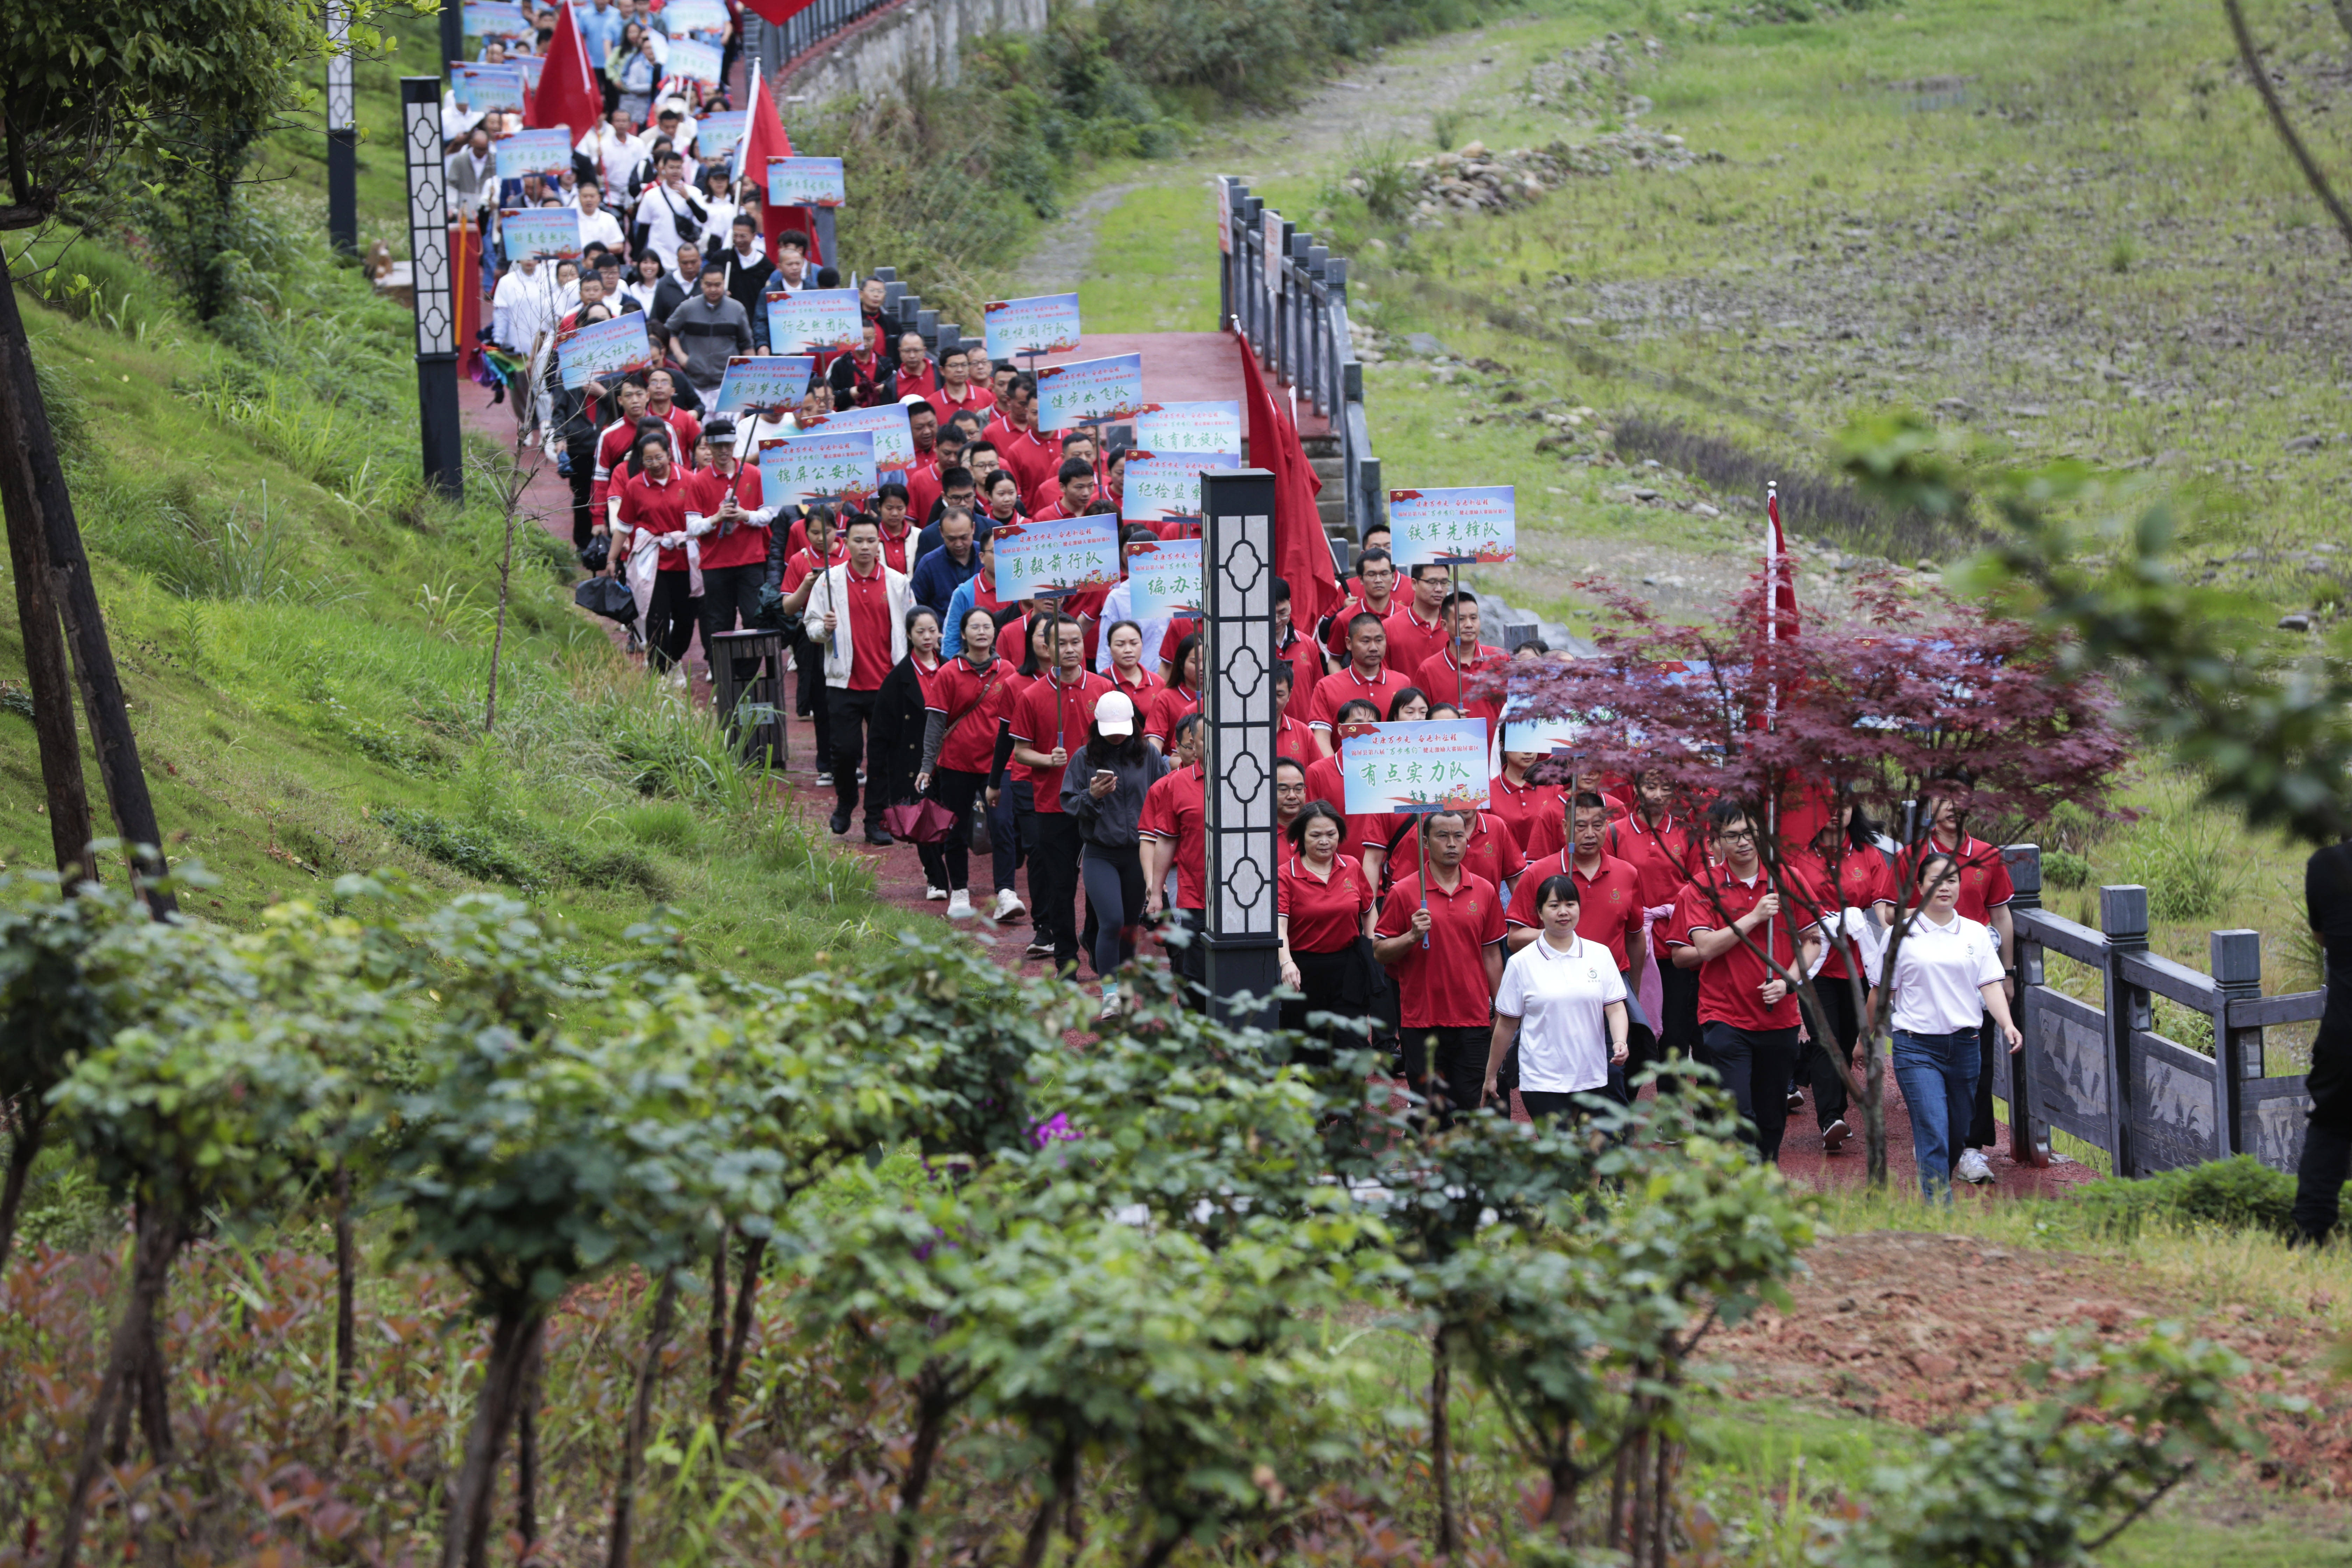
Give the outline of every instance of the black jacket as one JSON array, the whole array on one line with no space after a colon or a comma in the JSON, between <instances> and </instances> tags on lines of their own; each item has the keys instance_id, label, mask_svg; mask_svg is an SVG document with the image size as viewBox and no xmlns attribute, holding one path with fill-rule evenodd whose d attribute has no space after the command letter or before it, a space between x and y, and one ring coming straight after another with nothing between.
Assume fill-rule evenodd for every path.
<instances>
[{"instance_id":1,"label":"black jacket","mask_svg":"<svg viewBox=\"0 0 2352 1568\"><path fill-rule=\"evenodd\" d=\"M868 781L873 796L887 805L904 803L917 798L915 783L920 765L926 724L926 701L912 657L903 659L887 675L877 693L873 720L875 744L881 762L881 776Z\"/></svg>"}]
</instances>

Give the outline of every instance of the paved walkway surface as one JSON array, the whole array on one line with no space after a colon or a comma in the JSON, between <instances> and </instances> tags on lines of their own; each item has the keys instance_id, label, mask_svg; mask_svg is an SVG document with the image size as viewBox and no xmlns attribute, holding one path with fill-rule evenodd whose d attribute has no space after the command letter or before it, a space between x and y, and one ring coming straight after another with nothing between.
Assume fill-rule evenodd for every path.
<instances>
[{"instance_id":1,"label":"paved walkway surface","mask_svg":"<svg viewBox=\"0 0 2352 1568\"><path fill-rule=\"evenodd\" d=\"M1826 1152L1811 1103L1791 1112L1779 1163L1785 1173L1820 1187L1860 1186L1866 1176L1860 1132L1835 1155ZM862 842L862 819L839 844L872 862L879 896L895 905L946 921L944 903L925 900L923 876L911 846L876 848ZM2063 1160L2041 1169L2019 1165L2009 1156L2005 1127L1990 1162L1997 1182L1987 1189L1961 1188L1962 1199L2056 1194L2098 1177L2090 1167ZM787 796L819 822L831 814L832 794L815 787L814 732L808 721L793 713L788 721ZM568 542L571 536L570 491L551 463L543 463L525 492L524 506L549 531ZM1907 1109L1890 1075L1886 1087L1890 1183L1897 1193L1916 1191ZM461 383L461 404L467 427L511 447L515 426L509 407L492 405L486 389ZM958 923L988 944L998 961L1034 974L1045 973L1046 963L1022 957L1030 931L1025 922L996 927L977 921ZM974 854L971 877L974 904L985 909L994 894L988 857ZM710 690L698 640L687 658L694 701L709 702ZM1169 334L1203 339L1218 346L1238 385L1238 369L1227 340L1210 334ZM1213 396L1217 393L1186 393L1184 396Z\"/></svg>"}]
</instances>

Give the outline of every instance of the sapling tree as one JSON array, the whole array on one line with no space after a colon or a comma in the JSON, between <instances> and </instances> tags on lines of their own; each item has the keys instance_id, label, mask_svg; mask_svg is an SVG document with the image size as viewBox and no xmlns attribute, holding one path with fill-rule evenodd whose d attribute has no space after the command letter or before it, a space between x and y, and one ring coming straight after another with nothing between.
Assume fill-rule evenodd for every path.
<instances>
[{"instance_id":1,"label":"sapling tree","mask_svg":"<svg viewBox=\"0 0 2352 1568\"><path fill-rule=\"evenodd\" d=\"M1740 931L1738 941L1801 997L1804 1019L1816 1039L1832 1038L1817 979L1779 957L1792 932L1814 932L1845 959L1846 980L1867 1048L1859 1065L1825 1051L1862 1111L1870 1182L1885 1182L1885 1129L1877 1053L1893 999L1882 992L1876 1016L1867 1014L1869 954L1890 962L1909 930L1901 915L1882 945L1864 942L1838 897L1847 856L1861 854L1837 828L1844 806L1864 807L1901 831L1908 806L1937 796L1961 797L1977 824L2042 821L2062 804L2101 812L2131 751L2107 684L2080 666L2055 633L1928 590L1913 592L1880 576L1855 585L1853 625L1790 624L1764 614L1776 583L1760 572L1718 624L1669 624L1645 603L1602 584L1591 584L1612 613L1592 658L1545 660L1489 678L1529 711L1581 721L1573 766L1579 778L1637 776L1665 787L1686 821L1717 799L1745 802L1757 816L1758 849L1780 902L1777 933ZM1899 911L1917 904L1916 854L1902 858ZM1924 809L1908 826L1916 842L1926 840L1932 826ZM1718 916L1722 901L1701 881Z\"/></svg>"}]
</instances>

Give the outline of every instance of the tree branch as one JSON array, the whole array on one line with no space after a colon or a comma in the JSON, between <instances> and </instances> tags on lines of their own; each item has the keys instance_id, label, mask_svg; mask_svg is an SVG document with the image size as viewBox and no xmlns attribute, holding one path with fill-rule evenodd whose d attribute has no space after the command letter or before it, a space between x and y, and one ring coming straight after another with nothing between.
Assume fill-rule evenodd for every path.
<instances>
[{"instance_id":1,"label":"tree branch","mask_svg":"<svg viewBox=\"0 0 2352 1568\"><path fill-rule=\"evenodd\" d=\"M2153 1490L2118 1521L2095 1540L2087 1543L2085 1549L2093 1553L2098 1552L2147 1513L2158 1501L2181 1481L2187 1479L2196 1468L2194 1460L2181 1464L2168 1478Z\"/></svg>"},{"instance_id":2,"label":"tree branch","mask_svg":"<svg viewBox=\"0 0 2352 1568\"><path fill-rule=\"evenodd\" d=\"M2277 132L2348 245L2352 247L2352 214L2348 214L2290 121L2261 59L2244 17L2240 0L2221 0L2242 61L2269 113ZM2339 16L2344 14L2344 0L2336 0Z\"/></svg>"}]
</instances>

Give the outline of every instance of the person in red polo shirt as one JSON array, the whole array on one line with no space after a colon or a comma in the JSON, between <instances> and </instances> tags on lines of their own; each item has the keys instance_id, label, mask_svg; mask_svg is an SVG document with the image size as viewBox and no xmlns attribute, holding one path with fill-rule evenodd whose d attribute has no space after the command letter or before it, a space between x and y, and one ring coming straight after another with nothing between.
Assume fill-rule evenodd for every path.
<instances>
[{"instance_id":1,"label":"person in red polo shirt","mask_svg":"<svg viewBox=\"0 0 2352 1568\"><path fill-rule=\"evenodd\" d=\"M962 347L950 345L942 349L938 357L939 385L929 396L940 420L943 423L968 409L986 416L993 409L995 399L992 392L985 384L973 382L970 374L971 359Z\"/></svg>"},{"instance_id":2,"label":"person in red polo shirt","mask_svg":"<svg viewBox=\"0 0 2352 1568\"><path fill-rule=\"evenodd\" d=\"M1925 853L1949 855L1958 868L1959 888L1955 908L1961 918L1990 926L1998 940L2006 996L2015 1004L2015 948L2011 880L2001 847L1969 835L1966 825L1973 780L1962 773L1947 773L1928 780L1921 815L1930 825L1926 843L1909 846L1898 855L1894 873L1903 900L1916 902L1920 897L1916 868ZM1983 1152L1994 1147L1997 1131L1992 1105L1992 1058L1996 1025L1988 1012L1979 1025L1980 1064L1968 1142L1952 1172L1955 1180L1984 1184L1995 1179Z\"/></svg>"},{"instance_id":3,"label":"person in red polo shirt","mask_svg":"<svg viewBox=\"0 0 2352 1568\"><path fill-rule=\"evenodd\" d=\"M992 447L1003 468L1013 473L1024 497L1055 475L1060 461L1058 440L1052 443L1035 428L1035 381L1026 374L1014 374L993 418L984 429L982 438Z\"/></svg>"},{"instance_id":4,"label":"person in red polo shirt","mask_svg":"<svg viewBox=\"0 0 2352 1568\"><path fill-rule=\"evenodd\" d=\"M613 476L626 462L646 416L646 393L640 381L633 377L620 383L614 397L621 416L603 429L596 440L591 491L591 510L594 529L608 530L617 510L617 497Z\"/></svg>"},{"instance_id":5,"label":"person in red polo shirt","mask_svg":"<svg viewBox=\"0 0 2352 1568\"><path fill-rule=\"evenodd\" d=\"M1542 882L1558 874L1570 877L1578 890L1580 906L1579 933L1587 941L1605 945L1626 986L1633 1051L1643 1050L1638 1036L1652 1035L1635 995L1638 973L1645 960L1646 922L1639 873L1632 865L1605 852L1602 840L1610 821L1606 804L1599 795L1588 792L1577 795L1572 815L1572 845L1556 855L1530 864L1518 882L1507 917L1510 926L1508 947L1514 952L1538 939L1543 928L1538 891ZM1612 1068L1611 1090L1626 1099L1624 1072Z\"/></svg>"},{"instance_id":6,"label":"person in red polo shirt","mask_svg":"<svg viewBox=\"0 0 2352 1568\"><path fill-rule=\"evenodd\" d=\"M1113 688L1107 679L1085 668L1084 629L1069 616L1054 615L1053 621L1055 655L1052 672L1034 681L1016 703L1011 725L1014 758L1029 770L1034 794L1034 843L1025 844L1030 868L1034 948L1051 941L1055 971L1074 973L1077 961L1079 931L1075 913L1082 839L1077 826L1061 808L1062 779L1070 757L1087 740L1097 701Z\"/></svg>"},{"instance_id":7,"label":"person in red polo shirt","mask_svg":"<svg viewBox=\"0 0 2352 1568\"><path fill-rule=\"evenodd\" d=\"M1720 1075L1742 1118L1742 1131L1766 1163L1776 1163L1787 1118L1785 1092L1799 1045L1800 1005L1786 976L1810 963L1821 942L1811 925L1796 933L1802 917L1784 906L1760 855L1756 819L1743 802L1719 799L1709 810L1710 846L1715 863L1683 890L1667 940L1675 963L1697 970L1704 1060ZM1783 867L1784 882L1794 873Z\"/></svg>"},{"instance_id":8,"label":"person in red polo shirt","mask_svg":"<svg viewBox=\"0 0 2352 1568\"><path fill-rule=\"evenodd\" d=\"M698 546L704 582L699 624L706 659L709 659L716 635L755 624L772 542L771 527L775 510L762 505L761 481L756 468L740 464L736 456L732 417L720 414L705 427L700 469L688 476L693 509L701 513L709 528Z\"/></svg>"},{"instance_id":9,"label":"person in red polo shirt","mask_svg":"<svg viewBox=\"0 0 2352 1568\"><path fill-rule=\"evenodd\" d=\"M1462 866L1472 827L1469 812L1442 811L1429 815L1424 829L1428 850L1428 872L1397 880L1382 904L1375 931L1375 956L1387 967L1399 990L1405 1077L1410 1086L1435 1109L1440 1126L1478 1107L1491 1022L1491 1000L1502 972L1506 923L1503 901L1496 886Z\"/></svg>"},{"instance_id":10,"label":"person in red polo shirt","mask_svg":"<svg viewBox=\"0 0 2352 1568\"><path fill-rule=\"evenodd\" d=\"M1147 741L1163 752L1169 749L1178 721L1188 713L1197 712L1201 705L1199 683L1202 637L1197 633L1185 637L1177 647L1169 683L1150 692L1146 727Z\"/></svg>"},{"instance_id":11,"label":"person in red polo shirt","mask_svg":"<svg viewBox=\"0 0 2352 1568\"><path fill-rule=\"evenodd\" d=\"M646 611L647 668L657 676L672 671L683 658L694 632L695 610L688 555L688 513L694 503L687 470L673 464L668 433L648 429L638 436L632 456L640 471L625 479L618 488L618 522L632 541L645 535L659 551L655 583ZM615 549L613 570L625 561L630 551Z\"/></svg>"},{"instance_id":12,"label":"person in red polo shirt","mask_svg":"<svg viewBox=\"0 0 2352 1568\"><path fill-rule=\"evenodd\" d=\"M675 449L681 462L689 466L700 437L700 422L695 415L674 402L676 382L671 370L657 367L644 374L647 395L645 413L649 416L660 419L671 426L676 437Z\"/></svg>"},{"instance_id":13,"label":"person in red polo shirt","mask_svg":"<svg viewBox=\"0 0 2352 1568\"><path fill-rule=\"evenodd\" d=\"M1382 621L1399 606L1394 595L1398 576L1386 549L1368 547L1358 560L1355 577L1350 581L1349 596L1330 617L1323 644L1334 661L1346 661L1349 657L1348 645L1355 616L1367 613Z\"/></svg>"},{"instance_id":14,"label":"person in red polo shirt","mask_svg":"<svg viewBox=\"0 0 2352 1568\"><path fill-rule=\"evenodd\" d=\"M1437 653L1423 660L1413 674L1413 681L1433 700L1451 703L1465 716L1484 721L1490 742L1500 724L1500 696L1478 694L1474 680L1504 664L1502 649L1480 643L1481 619L1475 595L1465 590L1446 596L1441 610L1451 637Z\"/></svg>"},{"instance_id":15,"label":"person in red polo shirt","mask_svg":"<svg viewBox=\"0 0 2352 1568\"><path fill-rule=\"evenodd\" d=\"M1891 867L1877 847L1874 824L1850 800L1839 802L1835 821L1823 821L1810 847L1787 851L1784 858L1824 896L1823 919L1834 922L1847 908L1874 913L1882 931L1892 921L1898 894ZM1838 942L1825 938L1828 948L1816 976L1816 993L1828 1021L1832 1040L1851 1070L1862 1020L1853 972ZM1844 1081L1829 1057L1827 1046L1816 1031L1802 1051L1799 1077L1810 1079L1814 1091L1814 1110L1827 1152L1834 1153L1850 1139L1852 1131L1844 1119L1849 1099ZM1851 934L1844 942L1862 959L1865 951Z\"/></svg>"},{"instance_id":16,"label":"person in red polo shirt","mask_svg":"<svg viewBox=\"0 0 2352 1568\"><path fill-rule=\"evenodd\" d=\"M942 464L939 439L940 428L935 412L926 400L904 400L907 408L915 458L905 471L905 481L908 493L908 518L918 531L930 521L933 510L942 500L944 469L956 464Z\"/></svg>"},{"instance_id":17,"label":"person in red polo shirt","mask_svg":"<svg viewBox=\"0 0 2352 1568\"><path fill-rule=\"evenodd\" d=\"M1031 516L1040 521L1084 516L1093 498L1094 482L1091 464L1072 458L1062 462L1057 471L1057 482L1041 488L1030 496Z\"/></svg>"},{"instance_id":18,"label":"person in red polo shirt","mask_svg":"<svg viewBox=\"0 0 2352 1568\"><path fill-rule=\"evenodd\" d=\"M1418 673L1427 660L1444 650L1448 637L1441 614L1448 585L1448 568L1426 563L1412 568L1412 595L1408 602L1394 605L1382 621L1387 637L1386 658L1389 668L1410 683L1417 683Z\"/></svg>"},{"instance_id":19,"label":"person in red polo shirt","mask_svg":"<svg viewBox=\"0 0 2352 1568\"><path fill-rule=\"evenodd\" d=\"M968 889L971 815L993 769L998 733L1015 700L1013 667L995 656L996 624L991 612L975 606L964 614L961 652L945 662L929 685L923 760L917 788L955 816L955 822L944 841L919 847L928 874L950 891L948 915L960 918L973 914ZM997 886L992 918L1003 921L1021 904L1009 881Z\"/></svg>"},{"instance_id":20,"label":"person in red polo shirt","mask_svg":"<svg viewBox=\"0 0 2352 1568\"><path fill-rule=\"evenodd\" d=\"M862 760L875 786L866 799L866 838L870 845L886 846L895 841L883 825L880 781L887 777L883 747L870 731L884 679L907 655L907 614L915 605L908 579L884 563L880 530L873 518L860 515L846 524L847 559L819 575L806 613L816 619L811 628L825 644L824 669L833 753L831 761L837 805L830 822L835 835L847 833L859 799L858 768Z\"/></svg>"},{"instance_id":21,"label":"person in red polo shirt","mask_svg":"<svg viewBox=\"0 0 2352 1568\"><path fill-rule=\"evenodd\" d=\"M1654 1020L1653 1057L1635 1056L1629 1072L1636 1075L1647 1061L1696 1057L1701 1048L1697 1014L1697 971L1678 966L1664 957L1664 939L1684 886L1706 867L1704 849L1698 835L1671 812L1672 792L1665 779L1654 773L1636 773L1632 781L1633 810L1610 824L1602 842L1607 854L1633 865L1640 879L1643 904L1654 915L1650 935L1653 952L1659 955L1659 1017ZM1673 1092L1681 1081L1676 1076L1662 1074L1657 1079L1659 1093Z\"/></svg>"},{"instance_id":22,"label":"person in red polo shirt","mask_svg":"<svg viewBox=\"0 0 2352 1568\"><path fill-rule=\"evenodd\" d=\"M1529 780L1529 771L1545 758L1543 753L1529 752L1503 752L1503 771L1491 781L1490 811L1507 825L1525 852L1535 820L1556 816L1563 809L1563 786L1558 784L1539 784Z\"/></svg>"},{"instance_id":23,"label":"person in red polo shirt","mask_svg":"<svg viewBox=\"0 0 2352 1568\"><path fill-rule=\"evenodd\" d=\"M914 541L909 517L910 496L907 485L894 479L877 486L872 510L879 529L885 563L893 570L909 574L908 554Z\"/></svg>"},{"instance_id":24,"label":"person in red polo shirt","mask_svg":"<svg viewBox=\"0 0 2352 1568\"><path fill-rule=\"evenodd\" d=\"M898 334L895 347L894 361L886 392L887 402L902 404L919 399L927 405L929 397L939 390L939 381L921 332L908 330Z\"/></svg>"},{"instance_id":25,"label":"person in red polo shirt","mask_svg":"<svg viewBox=\"0 0 2352 1568\"><path fill-rule=\"evenodd\" d=\"M1293 667L1286 663L1277 663L1274 669L1276 708L1276 753L1277 757L1287 756L1301 763L1302 767L1316 756L1317 751L1310 731L1291 711L1292 698L1298 689L1293 675Z\"/></svg>"},{"instance_id":26,"label":"person in red polo shirt","mask_svg":"<svg viewBox=\"0 0 2352 1568\"><path fill-rule=\"evenodd\" d=\"M1176 879L1175 923L1190 933L1190 939L1171 954L1176 972L1187 984L1186 997L1205 997L1205 992L1192 988L1205 985L1205 951L1203 945L1205 896L1204 773L1201 754L1203 734L1202 715L1197 710L1184 715L1174 727L1171 754L1177 766L1148 788L1139 822L1146 887L1146 921L1157 922L1164 912L1166 879L1172 865Z\"/></svg>"},{"instance_id":27,"label":"person in red polo shirt","mask_svg":"<svg viewBox=\"0 0 2352 1568\"><path fill-rule=\"evenodd\" d=\"M1304 710L1316 687L1328 670L1320 645L1312 637L1301 634L1294 624L1292 589L1287 582L1277 575L1273 584L1274 616L1276 630L1276 658L1291 671L1299 710L1292 715L1303 728L1305 721ZM1309 753L1299 753L1302 762L1309 759Z\"/></svg>"},{"instance_id":28,"label":"person in red polo shirt","mask_svg":"<svg viewBox=\"0 0 2352 1568\"><path fill-rule=\"evenodd\" d=\"M1360 612L1350 624L1347 639L1349 665L1318 682L1306 719L1324 756L1337 752L1333 730L1334 718L1342 704L1359 697L1375 702L1377 712L1385 714L1397 697L1411 687L1411 680L1386 667L1386 631L1379 618L1369 612Z\"/></svg>"},{"instance_id":29,"label":"person in red polo shirt","mask_svg":"<svg viewBox=\"0 0 2352 1568\"><path fill-rule=\"evenodd\" d=\"M1389 818L1370 815L1345 816L1345 787L1339 753L1334 752L1307 762L1305 771L1307 799L1322 801L1342 815L1344 832L1342 852L1361 863L1368 836ZM1342 734L1352 725L1379 723L1381 712L1369 699L1357 698L1343 703L1335 720ZM1372 844L1385 846L1385 837L1372 837Z\"/></svg>"},{"instance_id":30,"label":"person in red polo shirt","mask_svg":"<svg viewBox=\"0 0 2352 1568\"><path fill-rule=\"evenodd\" d=\"M1507 826L1487 812L1468 812L1472 826L1461 864L1493 883L1507 903L1528 864ZM1422 847L1417 836L1423 818L1411 813L1368 819L1362 854L1366 873L1379 885L1391 885L1401 877L1418 869Z\"/></svg>"},{"instance_id":31,"label":"person in red polo shirt","mask_svg":"<svg viewBox=\"0 0 2352 1568\"><path fill-rule=\"evenodd\" d=\"M1277 926L1279 974L1284 987L1300 994L1282 1000L1279 1022L1284 1029L1308 1032L1308 1016L1321 1012L1338 1018L1366 1018L1375 996L1383 987L1377 967L1363 952L1379 900L1359 861L1340 852L1346 830L1339 812L1323 801L1306 802L1285 830L1289 851L1280 856ZM1330 1025L1310 1031L1319 1045L1301 1051L1299 1058L1313 1066L1330 1067L1337 1050L1361 1045L1361 1037Z\"/></svg>"},{"instance_id":32,"label":"person in red polo shirt","mask_svg":"<svg viewBox=\"0 0 2352 1568\"><path fill-rule=\"evenodd\" d=\"M1069 509L1061 515L1080 515L1084 510L1084 502L1097 498L1097 492L1095 482L1095 442L1092 434L1083 429L1068 429L1046 443L1055 460L1045 479L1024 494L1024 507L1031 516L1038 515L1047 507L1065 502L1068 464L1076 462L1086 466L1087 485L1079 505Z\"/></svg>"}]
</instances>

